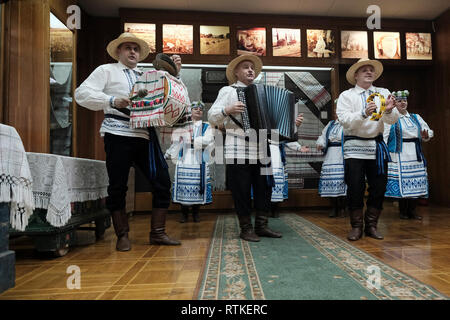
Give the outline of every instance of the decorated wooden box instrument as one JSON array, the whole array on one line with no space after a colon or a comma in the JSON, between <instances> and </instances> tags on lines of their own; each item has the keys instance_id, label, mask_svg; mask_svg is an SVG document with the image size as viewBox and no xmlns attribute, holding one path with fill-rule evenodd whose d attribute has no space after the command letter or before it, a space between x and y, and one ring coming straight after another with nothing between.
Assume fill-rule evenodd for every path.
<instances>
[{"instance_id":1,"label":"decorated wooden box instrument","mask_svg":"<svg viewBox=\"0 0 450 320\"><path fill-rule=\"evenodd\" d=\"M172 126L183 119L187 113L190 102L187 89L183 82L165 71L159 70L152 70L144 73L136 82L131 93L131 98L132 102L130 114L130 127L135 128Z\"/></svg>"}]
</instances>

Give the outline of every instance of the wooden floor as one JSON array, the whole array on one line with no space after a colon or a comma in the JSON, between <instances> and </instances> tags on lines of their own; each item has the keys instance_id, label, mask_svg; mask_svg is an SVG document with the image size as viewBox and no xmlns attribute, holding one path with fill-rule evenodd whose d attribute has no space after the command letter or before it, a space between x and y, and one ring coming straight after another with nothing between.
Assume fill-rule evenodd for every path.
<instances>
[{"instance_id":1,"label":"wooden floor","mask_svg":"<svg viewBox=\"0 0 450 320\"><path fill-rule=\"evenodd\" d=\"M148 245L149 215L134 215L130 220L132 250L128 252L116 252L115 247L115 237L112 228L108 229L103 240L96 242L92 231L77 231L85 245L73 247L65 257L51 258L35 253L29 239L24 237L12 240L11 249L16 251L16 286L0 295L0 299L85 299L89 300L100 299L165 299L195 299L195 293L207 253L209 243L213 230L216 213L201 213L202 222L178 224L179 214L172 214L168 216L167 228L171 236L182 240L182 245L177 247L159 246ZM379 241L369 238L364 238L352 244L399 270L425 283L450 296L450 209L439 207L418 207L419 213L424 216L423 221L402 220L398 218L397 208L390 203L386 203L386 207L379 224L379 229L385 236L385 240ZM349 227L349 218L329 218L325 210L303 210L296 213L345 240ZM81 289L68 290L67 285L68 275L67 268L74 265L81 269Z\"/></svg>"}]
</instances>

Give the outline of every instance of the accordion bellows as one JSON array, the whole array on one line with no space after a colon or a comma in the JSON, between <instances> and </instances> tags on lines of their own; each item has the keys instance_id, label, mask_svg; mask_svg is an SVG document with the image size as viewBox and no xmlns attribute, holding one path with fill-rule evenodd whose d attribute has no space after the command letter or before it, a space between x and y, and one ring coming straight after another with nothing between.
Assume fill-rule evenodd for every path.
<instances>
[{"instance_id":1,"label":"accordion bellows","mask_svg":"<svg viewBox=\"0 0 450 320\"><path fill-rule=\"evenodd\" d=\"M136 99L132 102L130 114L130 126L133 128L158 127L165 126L172 126L182 119L188 109L189 103L188 91L183 82L164 71L158 71L152 70L144 73L136 82L131 93L132 97L136 96ZM146 90L148 94L144 97L139 97L139 90Z\"/></svg>"},{"instance_id":2,"label":"accordion bellows","mask_svg":"<svg viewBox=\"0 0 450 320\"><path fill-rule=\"evenodd\" d=\"M256 130L263 129L271 130L278 129L280 140L297 141L298 139L297 128L295 124L297 113L294 94L290 91L283 88L258 84L251 84L244 89L245 96L249 117L250 127Z\"/></svg>"}]
</instances>

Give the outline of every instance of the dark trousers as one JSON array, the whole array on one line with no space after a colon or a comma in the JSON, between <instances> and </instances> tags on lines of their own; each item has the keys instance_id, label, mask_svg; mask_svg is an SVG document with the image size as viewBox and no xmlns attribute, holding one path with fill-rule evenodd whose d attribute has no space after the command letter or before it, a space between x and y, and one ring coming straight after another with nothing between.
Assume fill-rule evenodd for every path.
<instances>
[{"instance_id":1,"label":"dark trousers","mask_svg":"<svg viewBox=\"0 0 450 320\"><path fill-rule=\"evenodd\" d=\"M170 203L170 191L171 183L168 171L167 169L158 168L155 179L150 182L149 175L150 171L149 158L149 144L148 140L141 138L120 136L106 133L104 137L104 141L106 156L106 165L109 179L108 194L106 201L107 208L111 211L121 210L125 208L128 177L131 166L139 167L149 181L152 189L153 197L153 208L168 208Z\"/></svg>"},{"instance_id":2,"label":"dark trousers","mask_svg":"<svg viewBox=\"0 0 450 320\"><path fill-rule=\"evenodd\" d=\"M261 175L261 164L227 164L226 171L227 169L227 180L228 186L231 190L236 210L239 216L250 216L252 208L251 199L251 187L253 187L253 191L254 207L257 211L268 212L270 211L271 188L267 184L267 175Z\"/></svg>"},{"instance_id":3,"label":"dark trousers","mask_svg":"<svg viewBox=\"0 0 450 320\"><path fill-rule=\"evenodd\" d=\"M366 205L375 209L382 210L383 206L384 195L386 190L387 178L387 174L377 175L377 169L376 160L352 159L345 159L345 181L347 185L347 201L349 210L361 209L364 207L365 179L367 177L369 196ZM387 169L387 163L385 167Z\"/></svg>"}]
</instances>

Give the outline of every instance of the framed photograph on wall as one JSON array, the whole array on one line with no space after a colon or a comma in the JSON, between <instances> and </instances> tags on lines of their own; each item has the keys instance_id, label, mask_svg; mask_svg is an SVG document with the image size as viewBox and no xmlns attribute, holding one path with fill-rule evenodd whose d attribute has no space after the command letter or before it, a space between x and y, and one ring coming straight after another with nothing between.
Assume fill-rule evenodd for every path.
<instances>
[{"instance_id":1,"label":"framed photograph on wall","mask_svg":"<svg viewBox=\"0 0 450 320\"><path fill-rule=\"evenodd\" d=\"M400 36L400 32L373 32L374 42L374 55L375 59L401 59Z\"/></svg>"},{"instance_id":2,"label":"framed photograph on wall","mask_svg":"<svg viewBox=\"0 0 450 320\"><path fill-rule=\"evenodd\" d=\"M163 24L163 53L174 54L193 54L193 25L183 25Z\"/></svg>"},{"instance_id":3,"label":"framed photograph on wall","mask_svg":"<svg viewBox=\"0 0 450 320\"><path fill-rule=\"evenodd\" d=\"M430 33L406 33L405 35L407 59L410 60L432 60L432 42Z\"/></svg>"},{"instance_id":4,"label":"framed photograph on wall","mask_svg":"<svg viewBox=\"0 0 450 320\"><path fill-rule=\"evenodd\" d=\"M301 57L301 29L272 28L272 36L273 56L294 57Z\"/></svg>"},{"instance_id":5,"label":"framed photograph on wall","mask_svg":"<svg viewBox=\"0 0 450 320\"><path fill-rule=\"evenodd\" d=\"M155 53L156 51L156 26L155 24L133 23L124 23L124 32L127 32L132 33L142 40L146 41L150 48L150 53Z\"/></svg>"},{"instance_id":6,"label":"framed photograph on wall","mask_svg":"<svg viewBox=\"0 0 450 320\"><path fill-rule=\"evenodd\" d=\"M368 58L368 35L366 31L341 31L341 58L353 58L357 59L364 58Z\"/></svg>"},{"instance_id":7,"label":"framed photograph on wall","mask_svg":"<svg viewBox=\"0 0 450 320\"><path fill-rule=\"evenodd\" d=\"M200 54L223 55L230 55L230 26L206 26L200 25Z\"/></svg>"},{"instance_id":8,"label":"framed photograph on wall","mask_svg":"<svg viewBox=\"0 0 450 320\"><path fill-rule=\"evenodd\" d=\"M237 34L237 55L248 54L253 54L259 56L266 56L266 28L261 28L239 29L238 27Z\"/></svg>"},{"instance_id":9,"label":"framed photograph on wall","mask_svg":"<svg viewBox=\"0 0 450 320\"><path fill-rule=\"evenodd\" d=\"M335 38L333 30L327 30L307 29L307 46L308 52L307 56L313 58L329 58L335 56Z\"/></svg>"},{"instance_id":10,"label":"framed photograph on wall","mask_svg":"<svg viewBox=\"0 0 450 320\"><path fill-rule=\"evenodd\" d=\"M72 63L73 57L73 32L69 29L52 13L50 13L50 62L65 62Z\"/></svg>"}]
</instances>

